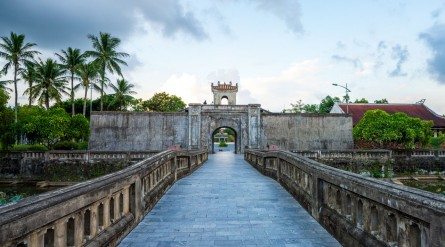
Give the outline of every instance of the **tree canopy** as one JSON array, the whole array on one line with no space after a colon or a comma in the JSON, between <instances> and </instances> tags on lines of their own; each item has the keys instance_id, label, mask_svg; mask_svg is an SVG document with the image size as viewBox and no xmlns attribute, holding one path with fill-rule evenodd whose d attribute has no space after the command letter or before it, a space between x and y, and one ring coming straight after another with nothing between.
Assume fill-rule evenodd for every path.
<instances>
[{"instance_id":1,"label":"tree canopy","mask_svg":"<svg viewBox=\"0 0 445 247\"><path fill-rule=\"evenodd\" d=\"M358 124L354 127L353 132L354 139L364 141L377 143L381 148L389 146L392 144L402 145L406 148L414 148L417 144L426 145L432 135L431 127L433 126L433 121L425 121L418 118L410 117L404 113L389 114L382 110L371 110L366 112Z\"/></svg>"},{"instance_id":2,"label":"tree canopy","mask_svg":"<svg viewBox=\"0 0 445 247\"><path fill-rule=\"evenodd\" d=\"M143 108L148 111L157 112L176 112L181 110L185 108L186 105L181 98L175 95L169 95L169 94L165 92L160 92L162 93L156 93L153 97L146 101L143 101L142 104Z\"/></svg>"}]
</instances>

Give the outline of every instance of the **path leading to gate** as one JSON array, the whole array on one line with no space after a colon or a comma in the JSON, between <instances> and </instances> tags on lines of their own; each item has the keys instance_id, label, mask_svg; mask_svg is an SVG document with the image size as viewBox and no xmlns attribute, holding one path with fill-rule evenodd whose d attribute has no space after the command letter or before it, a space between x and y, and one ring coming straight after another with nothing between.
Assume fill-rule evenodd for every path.
<instances>
[{"instance_id":1,"label":"path leading to gate","mask_svg":"<svg viewBox=\"0 0 445 247\"><path fill-rule=\"evenodd\" d=\"M180 180L165 194L154 208L134 230L123 240L119 246L255 246L341 246L329 233L310 216L288 192L275 181L259 173L244 160L242 155L236 155L230 152L220 152L209 156L209 160L200 168L191 175Z\"/></svg>"}]
</instances>

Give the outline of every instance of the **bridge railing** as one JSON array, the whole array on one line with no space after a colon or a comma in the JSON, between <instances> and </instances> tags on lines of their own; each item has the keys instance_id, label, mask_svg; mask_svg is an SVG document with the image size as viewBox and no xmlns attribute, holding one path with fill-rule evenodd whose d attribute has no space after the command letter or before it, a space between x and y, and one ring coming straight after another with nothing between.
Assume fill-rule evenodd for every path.
<instances>
[{"instance_id":1,"label":"bridge railing","mask_svg":"<svg viewBox=\"0 0 445 247\"><path fill-rule=\"evenodd\" d=\"M52 150L48 151L0 151L0 158L15 158L19 159L28 158L38 158L47 160L58 159L81 159L85 160L100 159L117 159L136 160L140 160L145 159L152 156L162 151L151 150L147 151L99 151L77 150Z\"/></svg>"},{"instance_id":2,"label":"bridge railing","mask_svg":"<svg viewBox=\"0 0 445 247\"><path fill-rule=\"evenodd\" d=\"M279 181L300 203L318 221L345 246L441 246L445 241L445 198L439 195L362 176L327 166L315 161L290 152L280 151L265 152L252 150L247 150L244 155L246 160L262 173Z\"/></svg>"},{"instance_id":3,"label":"bridge railing","mask_svg":"<svg viewBox=\"0 0 445 247\"><path fill-rule=\"evenodd\" d=\"M207 151L197 151L165 151L154 155L120 171L78 184L35 196L26 198L0 207L0 246L114 246L133 228L137 225L176 180L192 172L207 160Z\"/></svg>"}]
</instances>

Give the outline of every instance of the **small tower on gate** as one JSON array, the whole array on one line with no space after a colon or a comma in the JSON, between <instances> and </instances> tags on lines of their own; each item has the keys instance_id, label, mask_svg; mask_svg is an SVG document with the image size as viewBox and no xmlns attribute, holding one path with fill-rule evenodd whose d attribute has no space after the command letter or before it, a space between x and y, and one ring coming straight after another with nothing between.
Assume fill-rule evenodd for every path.
<instances>
[{"instance_id":1,"label":"small tower on gate","mask_svg":"<svg viewBox=\"0 0 445 247\"><path fill-rule=\"evenodd\" d=\"M214 95L214 101L213 101L215 105L221 105L222 98L223 99L227 99L228 103L228 105L236 105L236 94L238 91L238 83L235 84L237 85L232 85L232 82L229 82L229 84L224 83L222 84L218 81L217 85L211 84L211 88Z\"/></svg>"}]
</instances>

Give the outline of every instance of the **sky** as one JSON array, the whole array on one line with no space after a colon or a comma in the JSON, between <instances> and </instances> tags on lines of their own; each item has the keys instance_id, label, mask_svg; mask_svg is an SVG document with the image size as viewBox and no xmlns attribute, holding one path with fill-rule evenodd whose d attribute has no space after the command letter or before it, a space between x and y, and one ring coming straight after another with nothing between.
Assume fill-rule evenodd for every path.
<instances>
[{"instance_id":1,"label":"sky","mask_svg":"<svg viewBox=\"0 0 445 247\"><path fill-rule=\"evenodd\" d=\"M106 32L122 41L117 50L131 55L126 60L129 66L122 66L123 76L131 83L135 85L136 97L146 100L158 92L165 92L179 96L187 103L213 102L210 83L225 82L239 83L237 104L255 103L270 111L279 112L301 99L304 104L317 104L328 95L342 97L345 93L345 89L331 85L335 83L349 87L351 100L366 98L371 102L385 98L391 103L414 103L425 98L425 104L440 115L445 113L445 2L438 0L419 1L415 0L393 1L381 0L337 0L333 1L311 0L144 0L129 1L109 0L38 0L1 0L0 36L9 36L10 32L25 34L27 42L36 43L42 59L55 58L54 53L69 47L78 48L84 51L93 49L87 34L97 35L101 32ZM19 86L19 96L26 89L25 83L21 82ZM20 96L19 102L26 105L26 96ZM82 94L79 90L75 96L80 98ZM110 75L112 82L118 77ZM0 59L0 67L6 62ZM13 78L11 72L5 77Z\"/></svg>"}]
</instances>

